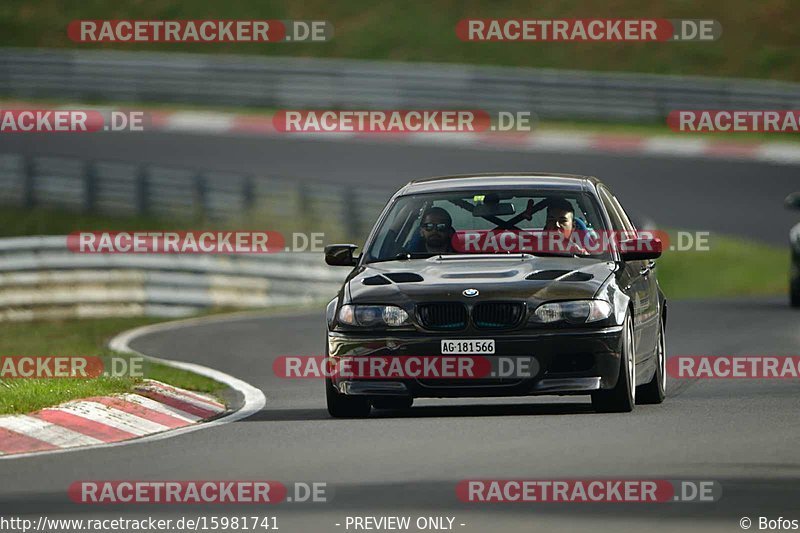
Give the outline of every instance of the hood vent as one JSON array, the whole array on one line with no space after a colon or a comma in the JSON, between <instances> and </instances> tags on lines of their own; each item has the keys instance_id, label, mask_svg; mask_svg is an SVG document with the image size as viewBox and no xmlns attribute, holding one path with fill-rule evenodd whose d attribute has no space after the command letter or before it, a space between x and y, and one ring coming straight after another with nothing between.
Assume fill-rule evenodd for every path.
<instances>
[{"instance_id":1,"label":"hood vent","mask_svg":"<svg viewBox=\"0 0 800 533\"><path fill-rule=\"evenodd\" d=\"M362 283L369 286L378 285L388 285L392 283L384 277L380 275L374 275L376 276L369 277L362 279Z\"/></svg>"},{"instance_id":2,"label":"hood vent","mask_svg":"<svg viewBox=\"0 0 800 533\"><path fill-rule=\"evenodd\" d=\"M561 278L559 281L572 282L579 282L592 280L594 276L584 272L574 272L567 270L542 270L531 274L526 277L527 280L542 281L550 281Z\"/></svg>"},{"instance_id":3,"label":"hood vent","mask_svg":"<svg viewBox=\"0 0 800 533\"><path fill-rule=\"evenodd\" d=\"M418 274L411 272L398 272L394 273L387 273L383 275L391 280L396 283L422 282L423 278Z\"/></svg>"},{"instance_id":4,"label":"hood vent","mask_svg":"<svg viewBox=\"0 0 800 533\"><path fill-rule=\"evenodd\" d=\"M423 278L418 274L411 272L397 272L395 273L387 273L382 275L380 274L362 279L362 283L369 286L380 285L388 285L393 283L399 283L422 282Z\"/></svg>"}]
</instances>

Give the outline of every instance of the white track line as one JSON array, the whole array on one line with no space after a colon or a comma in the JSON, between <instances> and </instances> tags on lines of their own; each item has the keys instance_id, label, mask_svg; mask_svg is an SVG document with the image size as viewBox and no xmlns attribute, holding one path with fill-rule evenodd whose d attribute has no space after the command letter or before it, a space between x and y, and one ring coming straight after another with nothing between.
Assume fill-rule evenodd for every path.
<instances>
[{"instance_id":1,"label":"white track line","mask_svg":"<svg viewBox=\"0 0 800 533\"><path fill-rule=\"evenodd\" d=\"M111 349L119 352L135 354L174 368L184 369L213 379L239 392L243 397L243 404L240 409L229 414L204 423L200 423L134 439L112 443L103 443L86 447L62 449L0 456L0 461L17 459L69 452L88 451L96 449L114 447L146 442L153 442L200 430L219 426L249 417L260 411L266 405L266 398L261 390L239 379L214 369L193 363L174 361L149 356L136 351L130 347L130 343L137 338L155 332L160 332L208 322L221 323L265 317L273 318L282 318L307 314L308 310L289 313L238 312L228 316L211 316L192 318L144 326L123 332L112 339L108 344Z\"/></svg>"}]
</instances>

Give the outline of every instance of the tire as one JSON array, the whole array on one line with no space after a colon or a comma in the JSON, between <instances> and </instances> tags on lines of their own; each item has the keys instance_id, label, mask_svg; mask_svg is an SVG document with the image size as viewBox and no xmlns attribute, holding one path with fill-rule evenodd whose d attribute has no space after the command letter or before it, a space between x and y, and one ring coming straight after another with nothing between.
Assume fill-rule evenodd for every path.
<instances>
[{"instance_id":1,"label":"tire","mask_svg":"<svg viewBox=\"0 0 800 533\"><path fill-rule=\"evenodd\" d=\"M327 409L330 415L335 418L363 418L369 415L371 408L370 401L366 398L357 396L353 397L344 395L336 391L330 378L326 378L325 382L326 392Z\"/></svg>"},{"instance_id":2,"label":"tire","mask_svg":"<svg viewBox=\"0 0 800 533\"><path fill-rule=\"evenodd\" d=\"M660 322L655 354L656 360L656 368L652 380L648 383L639 387L638 388L636 399L638 404L659 404L663 402L666 396L666 344L664 323L662 319Z\"/></svg>"},{"instance_id":3,"label":"tire","mask_svg":"<svg viewBox=\"0 0 800 533\"><path fill-rule=\"evenodd\" d=\"M592 404L595 411L604 413L619 412L630 412L634 409L636 392L635 381L636 376L635 361L635 353L633 323L629 314L625 319L621 344L621 356L619 376L616 385L613 389L596 391L592 395Z\"/></svg>"},{"instance_id":4,"label":"tire","mask_svg":"<svg viewBox=\"0 0 800 533\"><path fill-rule=\"evenodd\" d=\"M376 398L372 400L372 408L379 409L398 410L411 408L413 404L413 397L398 397Z\"/></svg>"},{"instance_id":5,"label":"tire","mask_svg":"<svg viewBox=\"0 0 800 533\"><path fill-rule=\"evenodd\" d=\"M795 279L791 285L790 290L790 301L791 307L796 308L800 308L800 279Z\"/></svg>"}]
</instances>

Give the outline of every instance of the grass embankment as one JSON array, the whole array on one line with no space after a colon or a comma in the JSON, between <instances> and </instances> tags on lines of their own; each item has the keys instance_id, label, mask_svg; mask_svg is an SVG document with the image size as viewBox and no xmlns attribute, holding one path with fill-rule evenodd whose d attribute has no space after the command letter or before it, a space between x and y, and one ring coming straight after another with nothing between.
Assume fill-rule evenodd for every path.
<instances>
[{"instance_id":1,"label":"grass embankment","mask_svg":"<svg viewBox=\"0 0 800 533\"><path fill-rule=\"evenodd\" d=\"M120 331L159 321L152 318L112 318L93 320L36 321L25 323L0 323L0 356L41 356L63 355L102 357L108 369L110 357L135 358L140 357L114 353L105 346L108 340ZM21 378L0 380L0 414L26 413L74 399L117 393L130 392L143 378L139 377L98 377L89 379L25 379ZM224 390L224 385L203 376L143 359L141 369L145 378L157 380L182 388L214 394Z\"/></svg>"},{"instance_id":2,"label":"grass embankment","mask_svg":"<svg viewBox=\"0 0 800 533\"><path fill-rule=\"evenodd\" d=\"M800 19L800 4L794 0L708 0L704 2L669 0L647 3L631 0L592 4L567 0L533 3L522 0L495 2L490 0L426 2L419 0L400 2L389 0L357 0L335 3L319 0L288 2L273 0L245 0L238 2L216 2L205 0L78 2L7 0L0 8L0 46L55 47L182 51L198 53L229 53L371 59L376 60L427 61L554 68L800 80L800 47L796 47L796 30L792 21ZM123 43L94 45L74 43L67 38L66 25L73 19L325 19L335 25L334 39L326 43L214 43L192 44L161 43L139 44ZM718 19L724 31L720 39L714 42L655 43L463 42L456 37L455 26L461 18L663 18Z\"/></svg>"},{"instance_id":3,"label":"grass embankment","mask_svg":"<svg viewBox=\"0 0 800 533\"><path fill-rule=\"evenodd\" d=\"M787 293L790 258L789 246L782 247L764 244L740 238L712 234L708 242L708 251L666 251L658 261L658 278L664 292L671 299L778 295Z\"/></svg>"}]
</instances>

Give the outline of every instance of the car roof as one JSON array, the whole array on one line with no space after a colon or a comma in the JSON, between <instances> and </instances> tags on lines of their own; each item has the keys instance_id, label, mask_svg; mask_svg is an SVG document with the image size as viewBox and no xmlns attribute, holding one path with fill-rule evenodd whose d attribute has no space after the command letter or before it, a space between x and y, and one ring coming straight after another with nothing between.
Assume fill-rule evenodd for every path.
<instances>
[{"instance_id":1,"label":"car roof","mask_svg":"<svg viewBox=\"0 0 800 533\"><path fill-rule=\"evenodd\" d=\"M596 177L567 174L538 173L529 172L525 173L494 173L442 176L411 181L397 193L401 195L492 187L505 188L533 188L540 189L581 191L592 190L600 182Z\"/></svg>"}]
</instances>

